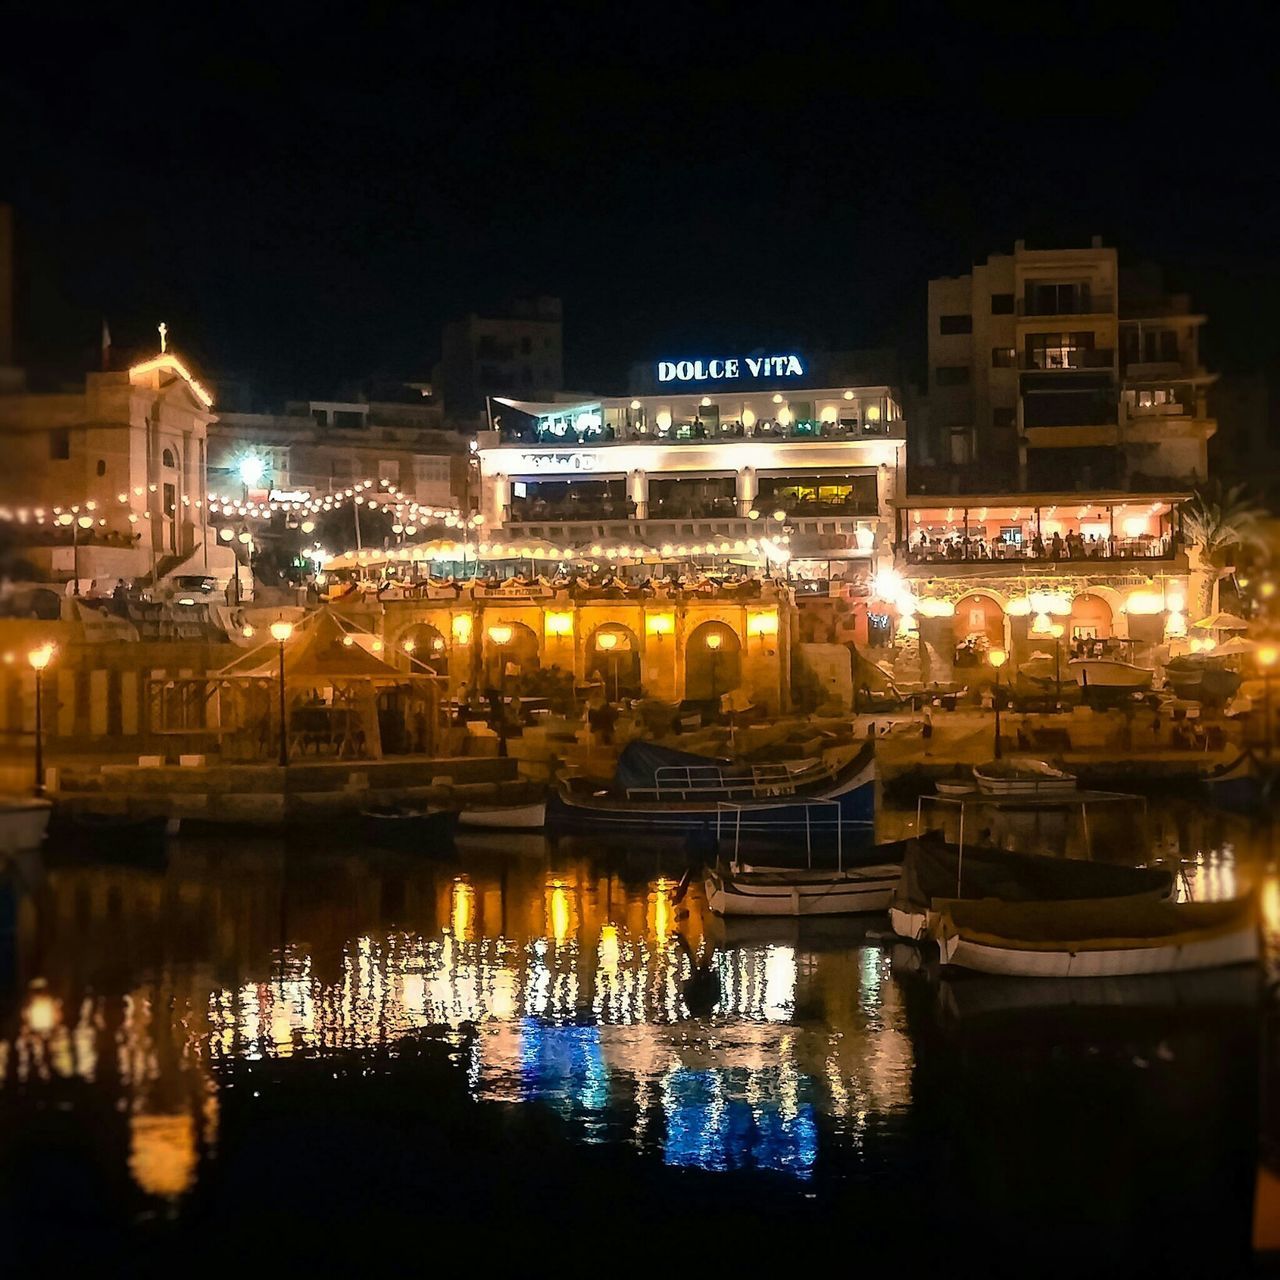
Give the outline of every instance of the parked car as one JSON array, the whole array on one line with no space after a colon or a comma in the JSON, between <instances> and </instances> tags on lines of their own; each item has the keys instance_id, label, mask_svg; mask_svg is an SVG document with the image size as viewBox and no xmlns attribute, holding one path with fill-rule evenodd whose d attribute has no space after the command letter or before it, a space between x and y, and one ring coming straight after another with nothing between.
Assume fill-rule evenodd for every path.
<instances>
[{"instance_id":1,"label":"parked car","mask_svg":"<svg viewBox=\"0 0 1280 1280\"><path fill-rule=\"evenodd\" d=\"M163 580L163 598L172 603L185 606L205 605L225 602L225 593L217 578L211 575L180 575Z\"/></svg>"}]
</instances>

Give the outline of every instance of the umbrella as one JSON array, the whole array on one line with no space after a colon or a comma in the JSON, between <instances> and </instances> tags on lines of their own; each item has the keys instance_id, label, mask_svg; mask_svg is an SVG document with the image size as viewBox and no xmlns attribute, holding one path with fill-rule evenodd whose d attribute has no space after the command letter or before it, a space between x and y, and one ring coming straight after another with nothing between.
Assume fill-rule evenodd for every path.
<instances>
[{"instance_id":1,"label":"umbrella","mask_svg":"<svg viewBox=\"0 0 1280 1280\"><path fill-rule=\"evenodd\" d=\"M569 553L561 550L559 546L545 539L516 537L510 542L495 538L490 542L479 543L479 557L483 560L557 560L569 558Z\"/></svg>"},{"instance_id":2,"label":"umbrella","mask_svg":"<svg viewBox=\"0 0 1280 1280\"><path fill-rule=\"evenodd\" d=\"M1219 630L1234 631L1248 629L1249 622L1232 613L1220 611L1210 617L1200 620L1192 625L1197 628L1207 630Z\"/></svg>"},{"instance_id":3,"label":"umbrella","mask_svg":"<svg viewBox=\"0 0 1280 1280\"><path fill-rule=\"evenodd\" d=\"M1215 657L1253 654L1259 647L1258 643L1245 637L1235 636L1215 648L1212 652Z\"/></svg>"},{"instance_id":4,"label":"umbrella","mask_svg":"<svg viewBox=\"0 0 1280 1280\"><path fill-rule=\"evenodd\" d=\"M580 545L567 557L576 561L589 560L603 560L612 563L643 563L646 559L655 561L660 558L656 549L637 540L610 536L596 539Z\"/></svg>"}]
</instances>

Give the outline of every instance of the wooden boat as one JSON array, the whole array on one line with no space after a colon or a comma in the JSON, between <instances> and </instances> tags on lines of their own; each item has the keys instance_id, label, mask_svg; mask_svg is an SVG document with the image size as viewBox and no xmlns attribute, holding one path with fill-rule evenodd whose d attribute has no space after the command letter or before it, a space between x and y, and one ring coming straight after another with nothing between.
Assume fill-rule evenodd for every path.
<instances>
[{"instance_id":1,"label":"wooden boat","mask_svg":"<svg viewBox=\"0 0 1280 1280\"><path fill-rule=\"evenodd\" d=\"M1167 870L1004 851L999 849L948 844L937 838L909 840L903 854L902 873L889 910L890 925L898 936L914 939L924 938L936 922L935 901L993 899L1009 902L1062 901L1138 896L1167 900L1174 890L1173 876Z\"/></svg>"},{"instance_id":2,"label":"wooden boat","mask_svg":"<svg viewBox=\"0 0 1280 1280\"><path fill-rule=\"evenodd\" d=\"M993 761L974 767L973 775L982 794L1000 796L1050 796L1070 794L1077 789L1077 778L1073 774L1057 768L1044 761L1026 757L1015 757L1010 759Z\"/></svg>"},{"instance_id":3,"label":"wooden boat","mask_svg":"<svg viewBox=\"0 0 1280 1280\"><path fill-rule=\"evenodd\" d=\"M892 898L901 872L900 864L888 863L883 865L829 870L785 869L744 871L708 870L704 884L708 905L715 914L726 916L779 916L834 915L884 911Z\"/></svg>"},{"instance_id":4,"label":"wooden boat","mask_svg":"<svg viewBox=\"0 0 1280 1280\"><path fill-rule=\"evenodd\" d=\"M1262 760L1250 749L1244 749L1232 760L1217 765L1201 774L1201 781L1216 805L1227 808L1248 808L1260 803L1269 797L1274 787L1280 764Z\"/></svg>"},{"instance_id":5,"label":"wooden boat","mask_svg":"<svg viewBox=\"0 0 1280 1280\"><path fill-rule=\"evenodd\" d=\"M178 822L161 815L142 816L128 813L98 813L59 807L51 815L49 836L50 844L63 854L83 855L104 861L150 863L163 862L167 856L167 838L177 832Z\"/></svg>"},{"instance_id":6,"label":"wooden boat","mask_svg":"<svg viewBox=\"0 0 1280 1280\"><path fill-rule=\"evenodd\" d=\"M458 811L457 822L460 827L479 829L495 829L525 831L541 830L545 827L547 807L545 800L530 803L510 805L469 806Z\"/></svg>"},{"instance_id":7,"label":"wooden boat","mask_svg":"<svg viewBox=\"0 0 1280 1280\"><path fill-rule=\"evenodd\" d=\"M1260 942L1256 902L1253 896L1218 902L1177 903L1140 898L1061 902L937 901L938 919L933 932L944 964L987 973L1042 978L1067 978L1179 972L1258 962Z\"/></svg>"},{"instance_id":8,"label":"wooden boat","mask_svg":"<svg viewBox=\"0 0 1280 1280\"><path fill-rule=\"evenodd\" d=\"M1068 662L1068 679L1074 679L1081 687L1116 689L1150 689L1155 671L1113 658L1075 658Z\"/></svg>"},{"instance_id":9,"label":"wooden boat","mask_svg":"<svg viewBox=\"0 0 1280 1280\"><path fill-rule=\"evenodd\" d=\"M14 796L2 796L0 800L0 854L11 854L38 849L43 842L49 825L52 806L50 801L41 798Z\"/></svg>"},{"instance_id":10,"label":"wooden boat","mask_svg":"<svg viewBox=\"0 0 1280 1280\"><path fill-rule=\"evenodd\" d=\"M548 807L548 817L559 824L672 831L713 830L724 804L731 804L741 812L736 820L742 831L803 831L807 825L834 828L837 822L866 829L874 825L876 776L874 743L868 742L843 764L833 767L826 764L795 774L784 765L745 765L673 751L648 743L632 742L620 756L613 784L601 789L579 779L561 779ZM806 813L803 801L835 801L821 813Z\"/></svg>"},{"instance_id":11,"label":"wooden boat","mask_svg":"<svg viewBox=\"0 0 1280 1280\"><path fill-rule=\"evenodd\" d=\"M429 852L436 847L448 847L452 841L456 815L454 811L443 808L416 809L398 806L369 807L360 813L362 835L371 843L382 846L425 852Z\"/></svg>"},{"instance_id":12,"label":"wooden boat","mask_svg":"<svg viewBox=\"0 0 1280 1280\"><path fill-rule=\"evenodd\" d=\"M936 791L940 795L954 797L972 795L977 789L977 784L971 780L939 780L934 783Z\"/></svg>"},{"instance_id":13,"label":"wooden boat","mask_svg":"<svg viewBox=\"0 0 1280 1280\"><path fill-rule=\"evenodd\" d=\"M1220 704L1229 701L1238 691L1243 678L1241 673L1226 665L1226 659L1215 659L1212 654L1181 655L1169 661L1164 667L1165 681L1178 698L1212 704Z\"/></svg>"}]
</instances>

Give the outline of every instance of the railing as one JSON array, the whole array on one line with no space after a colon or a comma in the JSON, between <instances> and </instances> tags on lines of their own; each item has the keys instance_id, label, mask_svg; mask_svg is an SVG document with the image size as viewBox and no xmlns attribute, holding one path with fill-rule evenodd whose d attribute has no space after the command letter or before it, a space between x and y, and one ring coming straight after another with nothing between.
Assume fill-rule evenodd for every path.
<instances>
[{"instance_id":1,"label":"railing","mask_svg":"<svg viewBox=\"0 0 1280 1280\"><path fill-rule=\"evenodd\" d=\"M625 425L621 427L608 426L592 431L571 429L558 434L548 430L523 429L504 424L499 431L500 444L603 447L616 443L647 443L659 445L690 444L732 440L849 441L883 439L902 433L902 420L882 421L860 421L853 426L804 421L787 424L756 425L749 428L738 422L694 425L676 424L664 431L654 426Z\"/></svg>"},{"instance_id":2,"label":"railing","mask_svg":"<svg viewBox=\"0 0 1280 1280\"><path fill-rule=\"evenodd\" d=\"M851 499L843 502L823 501L786 501L762 495L757 500L756 505L763 513L772 513L775 509L784 511L788 519L818 518L828 516L846 516L875 517L880 513L876 501Z\"/></svg>"},{"instance_id":3,"label":"railing","mask_svg":"<svg viewBox=\"0 0 1280 1280\"><path fill-rule=\"evenodd\" d=\"M1024 351L1019 362L1020 369L1025 372L1051 372L1065 370L1096 369L1111 369L1114 364L1114 348L1069 348L1057 350L1048 349L1028 354Z\"/></svg>"},{"instance_id":4,"label":"railing","mask_svg":"<svg viewBox=\"0 0 1280 1280\"><path fill-rule=\"evenodd\" d=\"M682 800L745 795L750 798L791 794L795 791L795 775L783 764L753 766L750 776L725 778L719 766L671 766L654 769L654 787L626 788L627 798L678 799Z\"/></svg>"},{"instance_id":5,"label":"railing","mask_svg":"<svg viewBox=\"0 0 1280 1280\"><path fill-rule=\"evenodd\" d=\"M1107 293L1091 292L1086 295L1077 294L1069 301L1055 301L1021 298L1017 299L1017 315L1027 317L1040 317L1109 314L1114 310L1114 295Z\"/></svg>"},{"instance_id":6,"label":"railing","mask_svg":"<svg viewBox=\"0 0 1280 1280\"><path fill-rule=\"evenodd\" d=\"M1009 544L993 547L989 544L978 545L971 539L968 547L951 541L939 542L933 539L925 548L914 542L904 550L908 564L985 564L1015 562L1026 563L1086 563L1099 560L1173 559L1177 552L1174 540L1167 536L1159 537L1086 540L1069 548L1065 541L1055 550L1052 542Z\"/></svg>"}]
</instances>

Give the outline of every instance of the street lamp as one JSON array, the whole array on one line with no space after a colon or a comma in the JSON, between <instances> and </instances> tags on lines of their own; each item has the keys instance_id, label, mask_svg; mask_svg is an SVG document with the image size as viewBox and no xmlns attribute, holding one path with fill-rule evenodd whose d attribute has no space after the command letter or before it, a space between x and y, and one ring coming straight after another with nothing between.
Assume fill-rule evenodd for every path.
<instances>
[{"instance_id":1,"label":"street lamp","mask_svg":"<svg viewBox=\"0 0 1280 1280\"><path fill-rule=\"evenodd\" d=\"M1263 671L1264 683L1264 731L1266 755L1270 757L1272 744L1271 721L1271 704L1270 683L1272 669L1280 657L1280 649L1274 644L1264 644L1256 651L1256 660Z\"/></svg>"},{"instance_id":2,"label":"street lamp","mask_svg":"<svg viewBox=\"0 0 1280 1280\"><path fill-rule=\"evenodd\" d=\"M718 683L717 679L718 655L722 646L723 638L721 633L712 631L705 637L705 645L711 656L711 688L712 700L718 696L717 691Z\"/></svg>"},{"instance_id":3,"label":"street lamp","mask_svg":"<svg viewBox=\"0 0 1280 1280\"><path fill-rule=\"evenodd\" d=\"M292 623L282 619L272 623L269 631L278 644L279 666L279 702L280 736L279 763L281 767L288 767L287 720L285 674L285 644L290 638L294 629Z\"/></svg>"},{"instance_id":4,"label":"street lamp","mask_svg":"<svg viewBox=\"0 0 1280 1280\"><path fill-rule=\"evenodd\" d=\"M604 652L611 668L614 680L614 701L619 701L619 682L616 650L619 638L616 632L602 632L596 636L596 647Z\"/></svg>"},{"instance_id":5,"label":"street lamp","mask_svg":"<svg viewBox=\"0 0 1280 1280\"><path fill-rule=\"evenodd\" d=\"M45 792L43 760L42 686L43 672L53 657L54 649L51 644L46 644L28 653L28 661L35 674L35 779L34 794L41 798Z\"/></svg>"},{"instance_id":6,"label":"street lamp","mask_svg":"<svg viewBox=\"0 0 1280 1280\"><path fill-rule=\"evenodd\" d=\"M995 672L995 680L993 696L993 704L995 715L994 742L994 758L998 760L1002 755L1000 728L1000 668L1006 663L1008 655L1003 648L994 648L989 651L988 659Z\"/></svg>"},{"instance_id":7,"label":"street lamp","mask_svg":"<svg viewBox=\"0 0 1280 1280\"><path fill-rule=\"evenodd\" d=\"M497 624L489 627L487 633L490 640L497 648L499 663L499 693L505 695L505 647L511 642L514 633L512 626L505 624Z\"/></svg>"},{"instance_id":8,"label":"street lamp","mask_svg":"<svg viewBox=\"0 0 1280 1280\"><path fill-rule=\"evenodd\" d=\"M1065 630L1064 625L1060 623L1053 623L1050 628L1050 633L1054 639L1055 645L1055 710L1060 709L1061 694L1060 689L1060 642Z\"/></svg>"}]
</instances>

